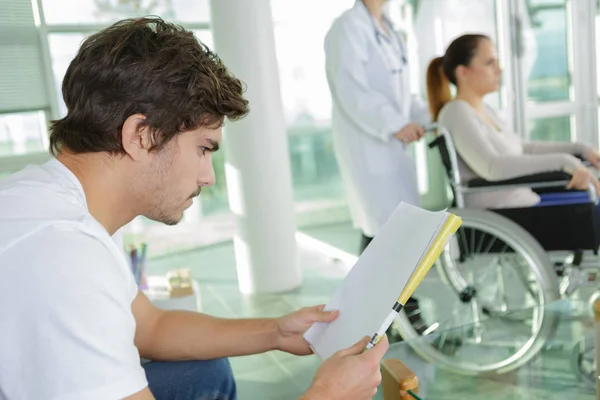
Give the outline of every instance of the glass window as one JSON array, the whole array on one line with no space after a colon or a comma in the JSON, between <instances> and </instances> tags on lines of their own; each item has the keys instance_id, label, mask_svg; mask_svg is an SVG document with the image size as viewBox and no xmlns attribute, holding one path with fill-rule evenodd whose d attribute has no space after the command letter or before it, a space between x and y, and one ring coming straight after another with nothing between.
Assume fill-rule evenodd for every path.
<instances>
[{"instance_id":1,"label":"glass window","mask_svg":"<svg viewBox=\"0 0 600 400\"><path fill-rule=\"evenodd\" d=\"M323 201L332 200L343 200L344 192L336 160L333 151L333 145L330 127L319 128L313 125L302 126L298 124L288 128L290 158L295 201L299 202L319 200Z\"/></svg>"},{"instance_id":2,"label":"glass window","mask_svg":"<svg viewBox=\"0 0 600 400\"><path fill-rule=\"evenodd\" d=\"M52 70L59 100L60 110L60 115L66 115L66 107L63 100L61 89L64 76L69 65L78 52L79 48L83 41L90 33L77 32L75 33L52 33L48 35L48 39L51 59L52 63ZM193 31L197 38L211 49L214 49L213 40L213 36L211 30L196 30Z\"/></svg>"},{"instance_id":3,"label":"glass window","mask_svg":"<svg viewBox=\"0 0 600 400\"><path fill-rule=\"evenodd\" d=\"M332 207L345 207L345 195L334 153L331 132L331 99L325 73L324 38L334 19L354 5L354 0L342 0L290 2L286 0L272 0L275 41L283 105L287 127L294 196L297 213L297 221L300 226L323 210ZM306 30L306 21L310 21L310 29ZM329 216L338 215L329 212Z\"/></svg>"},{"instance_id":4,"label":"glass window","mask_svg":"<svg viewBox=\"0 0 600 400\"><path fill-rule=\"evenodd\" d=\"M63 33L49 34L48 37L49 48L52 65L52 70L57 94L60 107L59 111L61 116L65 115L67 110L62 97L62 82L68 66L76 55L82 42L87 34L79 33Z\"/></svg>"},{"instance_id":5,"label":"glass window","mask_svg":"<svg viewBox=\"0 0 600 400\"><path fill-rule=\"evenodd\" d=\"M214 46L213 35L211 30L194 30L193 32L199 41L206 45L212 51L214 51Z\"/></svg>"},{"instance_id":6,"label":"glass window","mask_svg":"<svg viewBox=\"0 0 600 400\"><path fill-rule=\"evenodd\" d=\"M557 117L543 118L530 120L528 124L529 137L531 141L561 141L565 142L570 141L575 137L574 133L573 120L573 116L561 116Z\"/></svg>"},{"instance_id":7,"label":"glass window","mask_svg":"<svg viewBox=\"0 0 600 400\"><path fill-rule=\"evenodd\" d=\"M528 100L536 102L544 102L564 100L570 100L572 96L572 86L569 62L569 50L568 45L569 29L567 9L568 0L532 0L527 2L529 15L537 47L537 55L529 74L527 84Z\"/></svg>"},{"instance_id":8,"label":"glass window","mask_svg":"<svg viewBox=\"0 0 600 400\"><path fill-rule=\"evenodd\" d=\"M72 25L110 23L119 19L152 15L158 15L167 20L173 20L181 22L208 22L210 18L209 0L76 0L41 0L47 24L74 24Z\"/></svg>"},{"instance_id":9,"label":"glass window","mask_svg":"<svg viewBox=\"0 0 600 400\"><path fill-rule=\"evenodd\" d=\"M0 115L0 156L6 156L21 155L29 153L43 152L47 150L46 120L44 111L37 111L35 112L30 112Z\"/></svg>"}]
</instances>

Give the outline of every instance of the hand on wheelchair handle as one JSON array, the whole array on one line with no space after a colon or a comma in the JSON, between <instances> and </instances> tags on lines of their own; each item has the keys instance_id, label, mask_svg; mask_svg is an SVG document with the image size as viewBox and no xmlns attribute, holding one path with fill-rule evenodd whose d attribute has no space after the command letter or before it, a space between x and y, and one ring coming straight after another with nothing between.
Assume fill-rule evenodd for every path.
<instances>
[{"instance_id":1,"label":"hand on wheelchair handle","mask_svg":"<svg viewBox=\"0 0 600 400\"><path fill-rule=\"evenodd\" d=\"M587 190L591 182L596 190L596 194L600 196L600 183L598 179L588 168L584 166L579 166L572 174L571 179L567 186L567 189L583 190Z\"/></svg>"},{"instance_id":2,"label":"hand on wheelchair handle","mask_svg":"<svg viewBox=\"0 0 600 400\"><path fill-rule=\"evenodd\" d=\"M425 128L419 124L413 123L409 123L400 130L395 135L396 138L406 144L416 141L423 137L425 133Z\"/></svg>"}]
</instances>

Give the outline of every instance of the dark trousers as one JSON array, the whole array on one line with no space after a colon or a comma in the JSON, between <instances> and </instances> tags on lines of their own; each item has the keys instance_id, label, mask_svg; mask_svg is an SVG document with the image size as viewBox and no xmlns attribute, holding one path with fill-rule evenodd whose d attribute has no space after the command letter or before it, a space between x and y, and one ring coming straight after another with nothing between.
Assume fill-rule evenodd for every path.
<instances>
[{"instance_id":1,"label":"dark trousers","mask_svg":"<svg viewBox=\"0 0 600 400\"><path fill-rule=\"evenodd\" d=\"M159 362L154 361L143 364L150 389L157 400L233 400L237 399L234 377L228 359L220 359L201 361Z\"/></svg>"}]
</instances>

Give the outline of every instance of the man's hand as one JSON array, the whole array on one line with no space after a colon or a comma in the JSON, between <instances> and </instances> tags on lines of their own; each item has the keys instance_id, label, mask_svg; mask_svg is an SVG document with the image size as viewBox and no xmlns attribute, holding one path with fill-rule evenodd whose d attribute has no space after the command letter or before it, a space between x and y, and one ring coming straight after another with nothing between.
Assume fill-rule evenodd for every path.
<instances>
[{"instance_id":1,"label":"man's hand","mask_svg":"<svg viewBox=\"0 0 600 400\"><path fill-rule=\"evenodd\" d=\"M423 126L414 123L410 123L405 126L398 132L395 135L396 138L406 144L416 141L423 137L425 133L425 130Z\"/></svg>"},{"instance_id":2,"label":"man's hand","mask_svg":"<svg viewBox=\"0 0 600 400\"><path fill-rule=\"evenodd\" d=\"M349 348L339 351L324 362L318 369L311 386L300 400L367 400L373 398L381 381L380 362L390 346L386 335L372 348L364 351L370 339L368 335Z\"/></svg>"},{"instance_id":3,"label":"man's hand","mask_svg":"<svg viewBox=\"0 0 600 400\"><path fill-rule=\"evenodd\" d=\"M600 196L600 183L596 177L588 168L584 166L579 166L573 173L570 181L567 186L567 189L583 190L587 190L591 182L596 190L596 194Z\"/></svg>"},{"instance_id":4,"label":"man's hand","mask_svg":"<svg viewBox=\"0 0 600 400\"><path fill-rule=\"evenodd\" d=\"M304 339L302 335L316 322L331 322L340 314L336 311L323 311L325 305L320 305L316 306L303 308L295 312L277 319L276 322L278 333L278 338L277 349L296 355L304 355L313 354L308 344Z\"/></svg>"}]
</instances>

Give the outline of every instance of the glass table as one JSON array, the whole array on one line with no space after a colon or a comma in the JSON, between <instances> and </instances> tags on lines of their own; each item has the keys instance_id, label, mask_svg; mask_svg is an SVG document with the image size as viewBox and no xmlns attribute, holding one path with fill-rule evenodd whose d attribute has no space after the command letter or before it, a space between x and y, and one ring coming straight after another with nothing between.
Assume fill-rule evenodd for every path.
<instances>
[{"instance_id":1,"label":"glass table","mask_svg":"<svg viewBox=\"0 0 600 400\"><path fill-rule=\"evenodd\" d=\"M392 343L385 358L399 359L417 375L419 382L418 396L424 400L483 399L489 400L504 399L596 399L596 375L594 331L594 312L589 302L576 300L561 300L537 308L547 316L556 316L554 330L549 337L535 339L545 341L538 353L525 363L501 374L490 372L478 375L463 375L434 360L424 360L415 350L422 346L434 346L457 362L468 362L486 357L492 358L499 353L512 351L514 347L522 345L517 328L522 330L527 321L521 318L520 312L513 312L484 319L475 324L456 327L446 331L432 333L414 340ZM531 316L531 309L523 310L523 315Z\"/></svg>"}]
</instances>

